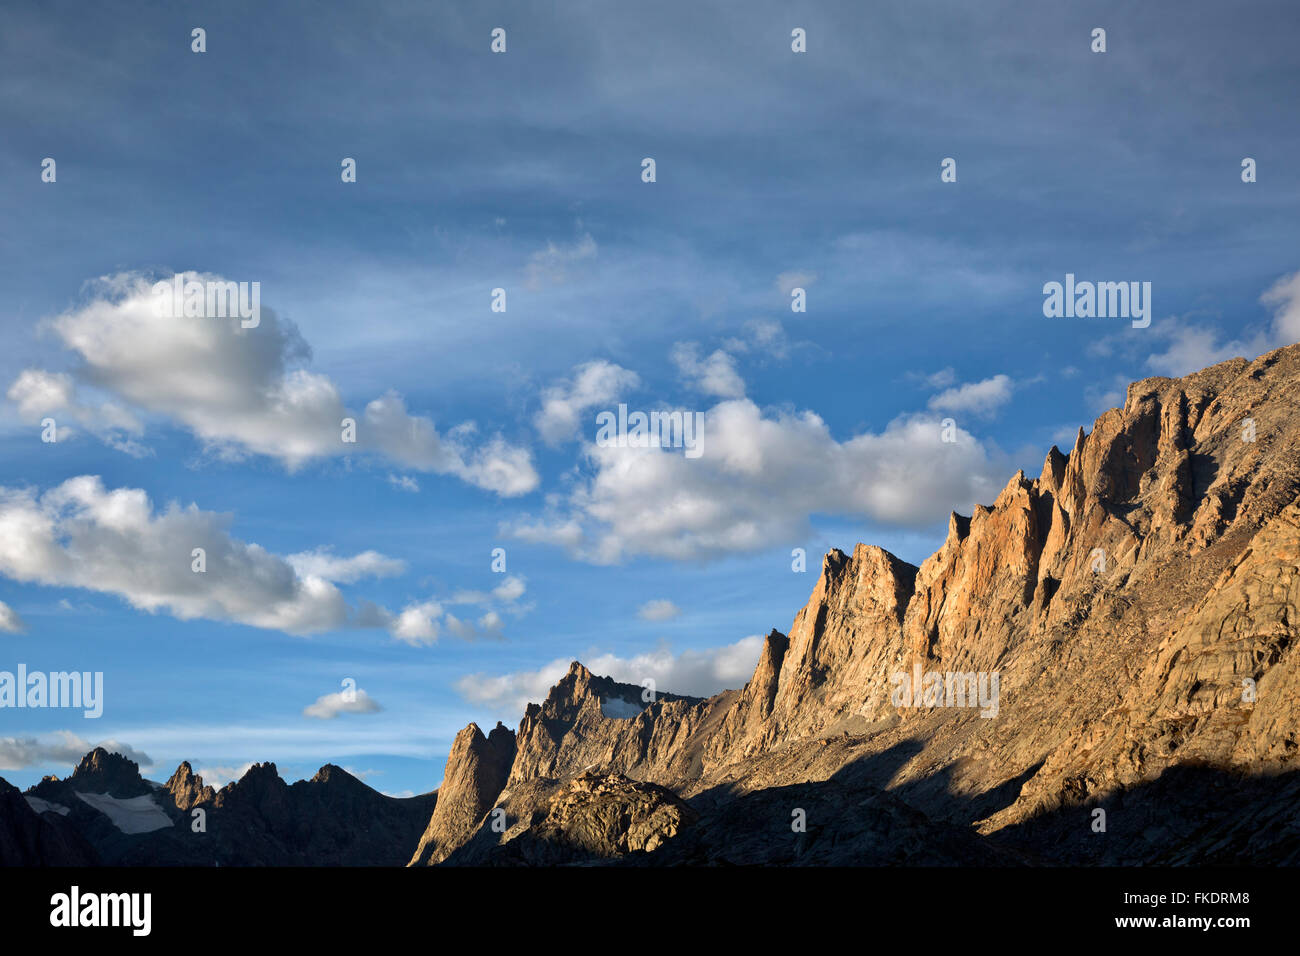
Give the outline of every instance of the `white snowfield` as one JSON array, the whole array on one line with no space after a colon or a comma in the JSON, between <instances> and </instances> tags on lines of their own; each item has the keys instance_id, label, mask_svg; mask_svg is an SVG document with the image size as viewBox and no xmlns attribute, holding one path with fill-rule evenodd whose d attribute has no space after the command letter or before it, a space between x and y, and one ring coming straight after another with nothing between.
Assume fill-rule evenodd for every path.
<instances>
[{"instance_id":1,"label":"white snowfield","mask_svg":"<svg viewBox=\"0 0 1300 956\"><path fill-rule=\"evenodd\" d=\"M51 811L61 815L66 815L70 813L70 808L62 805L31 796L24 797L28 803L30 808L38 814Z\"/></svg>"},{"instance_id":2,"label":"white snowfield","mask_svg":"<svg viewBox=\"0 0 1300 956\"><path fill-rule=\"evenodd\" d=\"M155 801L152 796L147 794L128 799L116 798L107 794L77 793L79 799L106 815L121 832L128 834L146 833L173 826L173 822Z\"/></svg>"},{"instance_id":3,"label":"white snowfield","mask_svg":"<svg viewBox=\"0 0 1300 956\"><path fill-rule=\"evenodd\" d=\"M628 719L636 717L642 712L643 708L636 703L627 701L620 698L601 698L601 705L602 716L613 719Z\"/></svg>"}]
</instances>

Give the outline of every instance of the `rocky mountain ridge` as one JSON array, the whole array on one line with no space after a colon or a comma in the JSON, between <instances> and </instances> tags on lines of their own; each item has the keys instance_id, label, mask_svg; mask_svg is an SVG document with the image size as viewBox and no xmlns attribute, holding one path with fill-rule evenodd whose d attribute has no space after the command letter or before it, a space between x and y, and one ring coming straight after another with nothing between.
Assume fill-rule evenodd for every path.
<instances>
[{"instance_id":1,"label":"rocky mountain ridge","mask_svg":"<svg viewBox=\"0 0 1300 956\"><path fill-rule=\"evenodd\" d=\"M1287 346L1253 360L1235 359L1180 379L1150 378L1130 385L1124 406L1104 413L1066 455L1052 447L1036 479L1017 472L991 504L950 518L947 541L918 568L867 544L827 554L810 598L786 634L771 632L746 687L704 700L659 701L626 720L602 715L601 694L634 695L639 688L592 675L576 661L542 704L528 706L507 778L495 799L477 792L478 823L439 838L447 862L555 860L534 848L521 855L509 846L522 839L576 846L556 830L556 807L572 806L574 780L594 770L668 788L696 809L697 826L740 830L664 840L666 860L675 845L713 846L695 862L790 862L791 816L819 793L777 795L792 787L819 787L843 800L899 801L911 812L914 837L953 847L957 863L997 857L1025 862L1199 861L1214 858L1213 812L1196 808L1196 788L1178 802L1189 816L1187 826L1153 825L1152 800L1169 800L1167 781L1194 769L1202 787L1221 793L1248 779L1263 808L1220 799L1217 808L1274 819L1282 794L1292 792L1300 729L1300 675L1294 643L1300 556L1300 346ZM818 822L833 843L861 844L858 862L890 859L890 848L857 831L833 800L822 800L833 819ZM944 707L950 673L964 690L997 685L996 708ZM1271 856L1300 863L1300 832L1294 811L1267 844ZM899 703L900 677L935 674L940 693ZM728 808L744 804L766 811L727 821ZM1094 829L1095 810L1110 807L1108 830ZM1174 844L1197 832L1204 846Z\"/></svg>"},{"instance_id":2,"label":"rocky mountain ridge","mask_svg":"<svg viewBox=\"0 0 1300 956\"><path fill-rule=\"evenodd\" d=\"M1300 345L1216 365L1183 378L1149 378L1129 386L1123 407L1104 412L1066 453L1050 448L1036 479L1016 472L991 504L951 516L944 544L917 567L869 544L827 554L808 600L785 633L771 630L746 686L699 700L600 677L575 661L541 704L529 704L515 732L499 724L487 735L472 723L455 738L438 795L393 802L333 766L289 787L268 763L216 792L183 763L161 791L141 793L134 765L102 753L88 755L71 778L115 800L157 799L175 827L155 835L104 834L104 816L50 777L32 789L39 811L0 787L0 802L23 820L0 832L0 860L83 853L82 838L110 861L258 863L305 862L440 865L880 864L884 865L1300 863L1300 662L1295 641L1300 618ZM187 813L197 808L239 821L241 840L189 842Z\"/></svg>"},{"instance_id":3,"label":"rocky mountain ridge","mask_svg":"<svg viewBox=\"0 0 1300 956\"><path fill-rule=\"evenodd\" d=\"M205 784L183 761L164 786L143 780L136 762L98 747L85 756L69 779L47 777L23 794L0 780L0 860L25 860L28 865L184 865L189 866L400 865L406 862L423 826L436 805L436 793L401 800L378 793L337 766L327 764L310 780L286 784L272 763L253 765L242 777L217 790Z\"/></svg>"}]
</instances>

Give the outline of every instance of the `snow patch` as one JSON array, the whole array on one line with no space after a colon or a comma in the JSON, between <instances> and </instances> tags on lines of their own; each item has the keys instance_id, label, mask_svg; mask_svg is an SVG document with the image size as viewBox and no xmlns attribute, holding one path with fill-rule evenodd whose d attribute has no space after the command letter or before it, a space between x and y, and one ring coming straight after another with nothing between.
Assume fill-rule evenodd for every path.
<instances>
[{"instance_id":1,"label":"snow patch","mask_svg":"<svg viewBox=\"0 0 1300 956\"><path fill-rule=\"evenodd\" d=\"M38 814L52 811L61 815L66 815L70 813L70 808L62 805L47 801L37 797L31 796L26 796L25 798L30 808Z\"/></svg>"},{"instance_id":2,"label":"snow patch","mask_svg":"<svg viewBox=\"0 0 1300 956\"><path fill-rule=\"evenodd\" d=\"M173 826L173 822L155 801L152 796L147 794L128 799L116 798L107 794L77 793L78 798L107 816L120 831L127 834L145 833Z\"/></svg>"},{"instance_id":3,"label":"snow patch","mask_svg":"<svg viewBox=\"0 0 1300 956\"><path fill-rule=\"evenodd\" d=\"M639 704L618 698L601 698L601 715L611 719L627 719L634 718L642 713L642 708Z\"/></svg>"}]
</instances>

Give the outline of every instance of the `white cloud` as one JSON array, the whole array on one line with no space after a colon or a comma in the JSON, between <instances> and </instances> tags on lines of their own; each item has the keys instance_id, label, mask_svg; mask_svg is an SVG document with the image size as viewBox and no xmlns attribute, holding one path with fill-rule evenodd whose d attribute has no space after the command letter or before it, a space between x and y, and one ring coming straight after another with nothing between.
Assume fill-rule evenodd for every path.
<instances>
[{"instance_id":1,"label":"white cloud","mask_svg":"<svg viewBox=\"0 0 1300 956\"><path fill-rule=\"evenodd\" d=\"M0 770L16 770L53 764L76 764L97 745L113 753L119 753L143 767L152 766L153 762L148 755L116 740L106 740L96 744L64 729L40 738L35 737L27 738L6 737L0 738Z\"/></svg>"},{"instance_id":2,"label":"white cloud","mask_svg":"<svg viewBox=\"0 0 1300 956\"><path fill-rule=\"evenodd\" d=\"M660 621L669 620L680 615L680 609L672 601L665 599L657 599L645 603L638 609L638 615L642 620L651 621Z\"/></svg>"},{"instance_id":3,"label":"white cloud","mask_svg":"<svg viewBox=\"0 0 1300 956\"><path fill-rule=\"evenodd\" d=\"M203 618L303 634L335 629L349 624L349 607L334 584L319 576L297 573L291 561L229 535L230 516L172 503L157 512L144 490L126 488L107 490L98 476L78 476L40 494L35 490L0 487L0 574L15 580L117 595L139 610L166 612L181 620ZM202 574L193 570L193 548L204 548L206 569Z\"/></svg>"},{"instance_id":4,"label":"white cloud","mask_svg":"<svg viewBox=\"0 0 1300 956\"><path fill-rule=\"evenodd\" d=\"M591 409L611 404L627 391L639 386L639 378L636 373L610 362L597 360L575 367L572 379L560 382L546 389L542 395L542 407L535 417L534 422L543 440L549 444L556 445L574 438L579 434L584 414Z\"/></svg>"},{"instance_id":5,"label":"white cloud","mask_svg":"<svg viewBox=\"0 0 1300 956\"><path fill-rule=\"evenodd\" d=\"M106 440L129 446L131 440L126 435L140 435L144 428L139 419L116 404L108 402L92 405L81 402L77 395L77 385L72 376L66 373L53 373L36 369L27 369L20 373L8 390L7 397L18 406L19 415L26 421L38 421L56 411L83 425ZM71 430L64 425L58 425L58 437L61 441Z\"/></svg>"},{"instance_id":6,"label":"white cloud","mask_svg":"<svg viewBox=\"0 0 1300 956\"><path fill-rule=\"evenodd\" d=\"M517 720L528 703L543 701L551 687L567 672L570 661L566 659L557 659L534 671L521 671L499 676L480 674L465 675L456 682L457 690L466 701L489 708L492 716L513 721Z\"/></svg>"},{"instance_id":7,"label":"white cloud","mask_svg":"<svg viewBox=\"0 0 1300 956\"><path fill-rule=\"evenodd\" d=\"M456 592L444 602L451 605L468 604L487 606L495 601L507 605L514 605L526 592L526 579L521 576L509 575L489 593L475 590L468 591L462 590Z\"/></svg>"},{"instance_id":8,"label":"white cloud","mask_svg":"<svg viewBox=\"0 0 1300 956\"><path fill-rule=\"evenodd\" d=\"M21 618L10 606L3 602L0 602L0 632L15 633L21 632L25 629L25 625Z\"/></svg>"},{"instance_id":9,"label":"white cloud","mask_svg":"<svg viewBox=\"0 0 1300 956\"><path fill-rule=\"evenodd\" d=\"M819 277L814 273L796 270L781 273L776 280L776 285L783 295L790 296L794 288L809 288Z\"/></svg>"},{"instance_id":10,"label":"white cloud","mask_svg":"<svg viewBox=\"0 0 1300 956\"><path fill-rule=\"evenodd\" d=\"M314 703L304 708L302 714L306 717L327 720L336 718L341 714L363 714L376 713L384 709L363 690L359 688L350 692L337 692L319 697Z\"/></svg>"},{"instance_id":11,"label":"white cloud","mask_svg":"<svg viewBox=\"0 0 1300 956\"><path fill-rule=\"evenodd\" d=\"M679 342L674 345L670 356L682 377L695 389L707 395L723 398L739 398L745 395L745 383L736 370L734 357L722 350L716 350L705 358L701 358L699 344L694 342Z\"/></svg>"},{"instance_id":12,"label":"white cloud","mask_svg":"<svg viewBox=\"0 0 1300 956\"><path fill-rule=\"evenodd\" d=\"M387 481L395 487L401 490L413 493L417 493L421 490L418 482L413 477L407 476L401 476L390 473L387 477Z\"/></svg>"},{"instance_id":13,"label":"white cloud","mask_svg":"<svg viewBox=\"0 0 1300 956\"><path fill-rule=\"evenodd\" d=\"M791 350L792 345L781 323L775 320L765 319L755 319L745 323L742 336L726 338L723 342L724 348L729 351L742 354L751 353L770 356L775 359L780 360L787 358Z\"/></svg>"},{"instance_id":14,"label":"white cloud","mask_svg":"<svg viewBox=\"0 0 1300 956\"><path fill-rule=\"evenodd\" d=\"M864 432L840 443L821 418L812 412L765 414L749 399L721 402L706 413L701 456L692 460L671 449L585 446L584 453L595 474L541 517L502 523L502 531L522 539L563 545L583 560L613 564L635 554L686 560L797 544L808 536L810 514L853 516L907 527L931 527L955 509L967 511L975 501L991 502L1005 482L1006 462L990 460L987 450L967 432L958 427L953 442L944 442L940 421L919 415L896 418L880 433Z\"/></svg>"},{"instance_id":15,"label":"white cloud","mask_svg":"<svg viewBox=\"0 0 1300 956\"><path fill-rule=\"evenodd\" d=\"M334 381L304 368L311 351L293 324L262 307L259 326L244 329L239 318L171 318L158 315L150 279L138 274L121 274L100 280L98 297L45 323L81 363L68 374L28 368L15 381L7 393L25 419L38 422L44 416L68 416L114 438L119 447L141 432L140 415L167 418L192 431L212 453L235 459L251 454L276 458L291 470L313 460L365 452L413 470L452 476L505 497L533 491L539 480L528 451L497 436L474 448L465 442L471 430L458 429L443 437L429 418L409 415L400 396L391 392L367 403L359 414L347 408ZM356 443L344 442L341 423L346 417L356 420ZM186 272L185 281L221 281L218 276ZM90 400L94 393L108 396L100 403Z\"/></svg>"},{"instance_id":16,"label":"white cloud","mask_svg":"<svg viewBox=\"0 0 1300 956\"><path fill-rule=\"evenodd\" d=\"M1253 358L1265 352L1300 341L1300 271L1282 277L1261 295L1260 302L1273 310L1273 318L1269 328L1251 334L1225 339L1217 328L1172 318L1154 324L1149 331L1154 339L1168 343L1164 351L1151 354L1145 362L1157 374L1179 377L1234 357ZM1098 348L1103 351L1108 347L1104 344Z\"/></svg>"},{"instance_id":17,"label":"white cloud","mask_svg":"<svg viewBox=\"0 0 1300 956\"><path fill-rule=\"evenodd\" d=\"M934 411L962 412L982 416L991 414L1010 400L1015 387L1012 381L1006 374L998 374L990 378L946 389L929 400L928 407Z\"/></svg>"},{"instance_id":18,"label":"white cloud","mask_svg":"<svg viewBox=\"0 0 1300 956\"><path fill-rule=\"evenodd\" d=\"M616 681L638 685L646 679L653 679L657 691L704 697L743 686L751 677L765 639L759 636L751 636L725 646L700 650L687 650L675 655L666 645L648 653L625 657L610 653L600 654L581 660L593 674L612 677ZM544 701L550 689L568 670L570 658L559 658L538 669L497 676L474 674L463 677L455 685L466 701L488 708L493 716L516 721L528 703Z\"/></svg>"},{"instance_id":19,"label":"white cloud","mask_svg":"<svg viewBox=\"0 0 1300 956\"><path fill-rule=\"evenodd\" d=\"M449 633L463 640L469 641L490 639L491 640L503 640L502 619L496 611L489 611L473 622L459 618L449 612L444 615L443 622Z\"/></svg>"},{"instance_id":20,"label":"white cloud","mask_svg":"<svg viewBox=\"0 0 1300 956\"><path fill-rule=\"evenodd\" d=\"M288 555L285 559L301 577L315 576L327 581L338 583L352 583L363 578L373 577L380 578L402 574L407 569L404 561L387 557L373 550L368 550L351 557L338 557L327 548L319 548L315 550Z\"/></svg>"},{"instance_id":21,"label":"white cloud","mask_svg":"<svg viewBox=\"0 0 1300 956\"><path fill-rule=\"evenodd\" d=\"M391 625L390 630L393 636L400 640L413 645L428 645L436 642L440 633L438 619L443 613L443 606L438 602L433 600L410 605L405 608Z\"/></svg>"},{"instance_id":22,"label":"white cloud","mask_svg":"<svg viewBox=\"0 0 1300 956\"><path fill-rule=\"evenodd\" d=\"M946 388L955 384L956 380L955 370L950 366L933 373L925 374L908 373L912 377L918 377L928 386L932 388Z\"/></svg>"},{"instance_id":23,"label":"white cloud","mask_svg":"<svg viewBox=\"0 0 1300 956\"><path fill-rule=\"evenodd\" d=\"M523 596L526 590L526 580L520 576L508 575L500 585L493 589L492 593L495 598L504 602L514 602Z\"/></svg>"},{"instance_id":24,"label":"white cloud","mask_svg":"<svg viewBox=\"0 0 1300 956\"><path fill-rule=\"evenodd\" d=\"M518 603L526 592L526 581L522 576L510 575L488 593L480 591L457 591L450 598L414 603L405 608L390 624L390 632L398 639L414 645L429 645L437 641L443 629L454 636L464 640L503 640L503 621L496 605L502 610L517 616L527 612L532 606ZM479 606L484 612L475 620L461 618L446 609L458 605Z\"/></svg>"},{"instance_id":25,"label":"white cloud","mask_svg":"<svg viewBox=\"0 0 1300 956\"><path fill-rule=\"evenodd\" d=\"M1292 344L1300 340L1300 270L1290 275L1282 277L1261 295L1261 302L1274 308L1273 334L1276 345L1280 346Z\"/></svg>"},{"instance_id":26,"label":"white cloud","mask_svg":"<svg viewBox=\"0 0 1300 956\"><path fill-rule=\"evenodd\" d=\"M239 766L208 766L202 767L195 771L195 775L202 778L205 785L219 789L242 778L253 766L253 762L247 762Z\"/></svg>"}]
</instances>

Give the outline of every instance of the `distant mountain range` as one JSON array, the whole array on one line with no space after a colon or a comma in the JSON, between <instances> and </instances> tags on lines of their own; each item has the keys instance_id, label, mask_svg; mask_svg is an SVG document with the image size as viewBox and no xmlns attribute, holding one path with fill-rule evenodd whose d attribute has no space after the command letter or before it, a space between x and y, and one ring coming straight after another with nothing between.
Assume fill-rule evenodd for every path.
<instances>
[{"instance_id":1,"label":"distant mountain range","mask_svg":"<svg viewBox=\"0 0 1300 956\"><path fill-rule=\"evenodd\" d=\"M1105 412L1066 455L1052 447L1037 479L1017 472L992 504L951 518L946 543L917 568L871 545L827 554L810 598L786 634L772 630L746 687L702 700L662 693L646 700L640 687L595 676L576 661L541 705L529 705L515 733L500 724L486 735L473 723L456 737L439 792L404 800L384 797L333 765L289 787L267 763L215 792L182 764L165 786L147 783L127 759L96 749L67 780L47 778L24 794L0 780L0 862L7 864L243 865L852 864L1300 864L1300 650L1300 345L1248 360L1234 359L1180 379L1152 378L1130 385L1124 407ZM195 810L203 811L207 832L194 832Z\"/></svg>"}]
</instances>

